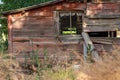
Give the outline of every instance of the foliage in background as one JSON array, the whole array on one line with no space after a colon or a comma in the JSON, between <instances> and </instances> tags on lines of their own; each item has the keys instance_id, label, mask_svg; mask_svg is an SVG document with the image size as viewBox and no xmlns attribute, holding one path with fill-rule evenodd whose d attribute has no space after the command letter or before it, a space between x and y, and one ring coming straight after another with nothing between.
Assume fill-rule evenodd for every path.
<instances>
[{"instance_id":1,"label":"foliage in background","mask_svg":"<svg viewBox=\"0 0 120 80\"><path fill-rule=\"evenodd\" d=\"M11 10L12 10L20 8L34 5L46 2L51 1L53 0L2 0L3 4L0 4L0 12ZM0 18L0 26L1 24L0 29L0 52L3 53L6 51L7 51L8 47L8 41L7 36L8 38L7 25L7 19L1 19L1 16Z\"/></svg>"},{"instance_id":2,"label":"foliage in background","mask_svg":"<svg viewBox=\"0 0 120 80\"><path fill-rule=\"evenodd\" d=\"M20 8L34 5L46 2L51 1L53 0L2 0L3 3L5 3L0 6L3 8L3 11L16 9Z\"/></svg>"},{"instance_id":3,"label":"foliage in background","mask_svg":"<svg viewBox=\"0 0 120 80\"><path fill-rule=\"evenodd\" d=\"M7 40L8 35L6 34L8 34L7 27L7 20L5 19L0 19L0 51L1 53L5 53L6 50L7 52L8 46L8 38Z\"/></svg>"}]
</instances>

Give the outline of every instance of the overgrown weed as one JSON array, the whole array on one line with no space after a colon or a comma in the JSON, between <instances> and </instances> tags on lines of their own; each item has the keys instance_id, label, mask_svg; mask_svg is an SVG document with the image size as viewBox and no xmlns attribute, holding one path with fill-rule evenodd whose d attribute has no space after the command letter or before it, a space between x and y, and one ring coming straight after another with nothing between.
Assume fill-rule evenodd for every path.
<instances>
[{"instance_id":1,"label":"overgrown weed","mask_svg":"<svg viewBox=\"0 0 120 80\"><path fill-rule=\"evenodd\" d=\"M78 78L77 76L78 80L120 80L120 76L119 78L120 74L120 57L119 50L116 50L111 53L103 53L106 55L102 56L102 60L99 61L94 63L84 63L84 65L82 65L80 72L78 74Z\"/></svg>"}]
</instances>

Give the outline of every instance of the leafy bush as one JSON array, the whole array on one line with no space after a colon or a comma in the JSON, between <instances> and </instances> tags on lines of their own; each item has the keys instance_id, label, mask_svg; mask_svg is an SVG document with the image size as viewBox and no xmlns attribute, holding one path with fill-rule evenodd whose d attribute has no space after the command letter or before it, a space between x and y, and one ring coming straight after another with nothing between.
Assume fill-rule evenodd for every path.
<instances>
[{"instance_id":1,"label":"leafy bush","mask_svg":"<svg viewBox=\"0 0 120 80\"><path fill-rule=\"evenodd\" d=\"M2 11L12 10L21 8L34 5L47 2L49 1L53 1L51 0L3 0L1 1L5 4L1 4L0 8L1 6L3 10Z\"/></svg>"},{"instance_id":2,"label":"leafy bush","mask_svg":"<svg viewBox=\"0 0 120 80\"><path fill-rule=\"evenodd\" d=\"M5 53L7 51L8 47L8 37L7 24L7 20L5 19L0 19L0 51L1 53Z\"/></svg>"}]
</instances>

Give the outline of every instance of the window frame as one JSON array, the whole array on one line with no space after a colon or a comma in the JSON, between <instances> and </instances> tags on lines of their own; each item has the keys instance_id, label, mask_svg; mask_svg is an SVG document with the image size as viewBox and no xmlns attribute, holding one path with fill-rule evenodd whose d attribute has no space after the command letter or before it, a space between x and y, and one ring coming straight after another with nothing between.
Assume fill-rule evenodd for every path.
<instances>
[{"instance_id":1,"label":"window frame","mask_svg":"<svg viewBox=\"0 0 120 80\"><path fill-rule=\"evenodd\" d=\"M80 13L82 17L81 21L82 19L82 24L81 28L83 28L83 11L79 10L72 10L74 11L70 10L66 10L68 11L62 10L64 11L56 11L57 17L56 16L57 20L56 18L57 21L56 22L57 26L56 24L57 28L57 31L58 35L65 35L60 33L62 32L59 31L61 31L60 28L60 24L59 20L60 22L60 16L59 18L60 13L70 13L70 16L71 17L71 13L74 13L72 12L76 13ZM71 18L70 19L70 28L72 28L71 25L72 27L72 22ZM81 35L79 34L74 34L77 35ZM73 34L68 34L71 35Z\"/></svg>"},{"instance_id":2,"label":"window frame","mask_svg":"<svg viewBox=\"0 0 120 80\"><path fill-rule=\"evenodd\" d=\"M71 12L69 11L74 12L76 12L81 13L82 19L81 18L82 22L82 26L80 27L82 27L82 31L81 32L83 31L83 23L84 11L82 10L58 10L53 12L56 14L54 15L55 21L55 28L56 26L55 31L57 35L57 38L61 41L63 41L67 39L67 42L71 42L71 39L73 43L74 41L74 40L78 42L81 38L82 40L81 34L69 35L64 35L60 33L60 28L59 17L59 13L64 12Z\"/></svg>"}]
</instances>

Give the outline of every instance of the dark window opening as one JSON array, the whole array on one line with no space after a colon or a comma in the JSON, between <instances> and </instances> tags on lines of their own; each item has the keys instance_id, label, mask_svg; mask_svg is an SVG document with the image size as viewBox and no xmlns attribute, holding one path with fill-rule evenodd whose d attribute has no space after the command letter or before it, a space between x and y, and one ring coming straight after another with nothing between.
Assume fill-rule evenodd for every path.
<instances>
[{"instance_id":1,"label":"dark window opening","mask_svg":"<svg viewBox=\"0 0 120 80\"><path fill-rule=\"evenodd\" d=\"M67 12L60 12L59 17L59 23L60 27L59 28L60 32L59 30L60 34L65 35L74 35L81 34L82 30L82 17L81 13L77 12L74 12L71 11Z\"/></svg>"},{"instance_id":2,"label":"dark window opening","mask_svg":"<svg viewBox=\"0 0 120 80\"><path fill-rule=\"evenodd\" d=\"M108 31L110 32L106 31L104 32L88 32L89 36L92 37L116 37L116 31Z\"/></svg>"},{"instance_id":3,"label":"dark window opening","mask_svg":"<svg viewBox=\"0 0 120 80\"><path fill-rule=\"evenodd\" d=\"M92 2L92 0L87 0L87 2Z\"/></svg>"}]
</instances>

